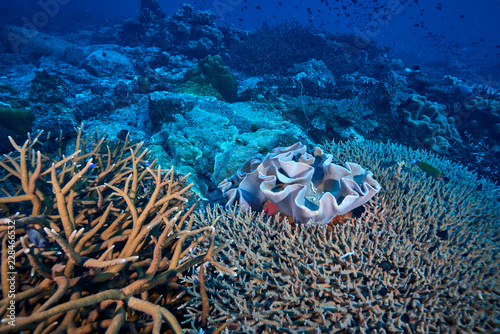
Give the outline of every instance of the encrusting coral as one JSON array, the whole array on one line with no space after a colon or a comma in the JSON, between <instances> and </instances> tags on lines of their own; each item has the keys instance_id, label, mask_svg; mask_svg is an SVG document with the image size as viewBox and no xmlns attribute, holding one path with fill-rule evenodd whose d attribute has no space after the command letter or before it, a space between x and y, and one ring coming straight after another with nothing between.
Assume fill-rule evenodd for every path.
<instances>
[{"instance_id":1,"label":"encrusting coral","mask_svg":"<svg viewBox=\"0 0 500 334\"><path fill-rule=\"evenodd\" d=\"M21 147L11 140L15 150L0 161L2 167L0 204L3 214L20 212L12 217L1 218L0 233L2 245L1 283L3 298L0 302L1 333L20 332L31 333L118 333L122 331L146 333L183 333L177 308L185 298L185 289L177 280L188 270L204 262L210 262L222 272L232 273L232 270L216 262L213 258L222 248L214 248L215 221L202 227L193 227L194 196L188 183L172 169L153 168L154 161L147 162L148 150L141 147L143 143L129 144L128 138L113 145L101 135L85 137L79 129L74 151L66 156L62 154L61 140L56 141L53 153L36 151L42 138L41 133L35 138L29 138ZM40 242L45 234L51 242ZM15 225L15 238L10 232ZM12 275L16 286L10 284ZM50 134L45 141L51 141ZM14 327L6 321L13 321Z\"/></svg>"},{"instance_id":2,"label":"encrusting coral","mask_svg":"<svg viewBox=\"0 0 500 334\"><path fill-rule=\"evenodd\" d=\"M491 333L500 329L500 243L500 207L495 187L461 167L422 151L414 151L398 145L366 141L329 144L324 147L325 152L331 152L335 159L355 161L374 172L382 187L380 193L364 205L364 211L343 224L329 225L292 225L282 220L249 211L243 212L236 207L229 211L218 208L207 209L205 213L199 213L194 226L202 226L217 217L219 221L216 245L230 239L235 241L218 255L224 262L236 267L237 276L229 278L216 276L208 266L198 277L204 280L204 288L198 290L196 276L186 278L192 285L191 294L196 297L184 304L194 327L202 313L207 319L206 332L224 325L226 333ZM417 159L437 167L451 180L447 183L430 176L406 161ZM202 300L208 298L212 304L203 306Z\"/></svg>"},{"instance_id":3,"label":"encrusting coral","mask_svg":"<svg viewBox=\"0 0 500 334\"><path fill-rule=\"evenodd\" d=\"M313 154L308 153L304 144L297 143L288 147L274 149L265 156L259 154L247 160L243 166L236 174L222 182L219 187L228 200L228 205L233 205L237 200L243 211L251 209L261 211L266 200L271 202L287 215L293 218L294 223L306 224L311 221L316 224L327 224L337 216L342 215L367 202L380 190L380 185L372 177L372 172L364 170L359 164L347 162L342 166L332 163L332 155L323 153L320 148L316 148Z\"/></svg>"}]
</instances>

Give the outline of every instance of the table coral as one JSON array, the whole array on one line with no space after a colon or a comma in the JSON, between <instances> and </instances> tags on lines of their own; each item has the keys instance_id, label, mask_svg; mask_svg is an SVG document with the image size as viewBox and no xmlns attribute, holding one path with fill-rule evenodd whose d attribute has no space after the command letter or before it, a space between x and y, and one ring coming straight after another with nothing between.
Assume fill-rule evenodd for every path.
<instances>
[{"instance_id":1,"label":"table coral","mask_svg":"<svg viewBox=\"0 0 500 334\"><path fill-rule=\"evenodd\" d=\"M11 140L15 150L0 161L2 171L0 203L4 211L19 212L16 216L2 218L0 222L0 236L2 240L1 283L3 298L0 302L0 317L4 319L15 318L15 328L5 322L0 327L0 333L22 332L27 333L118 333L122 331L148 333L172 332L184 333L178 321L177 305L184 300L185 289L177 280L189 269L207 260L223 272L232 273L231 269L216 262L212 257L222 249L214 247L215 222L194 229L192 213L196 203L188 202L194 195L190 190L192 185L185 182L186 176L177 175L173 169L165 170L147 159L148 150L142 148L142 143L130 144L127 136L117 144L112 144L101 135L85 136L80 129L73 151L68 155L63 155L60 137L53 153L38 151L40 141L49 141L51 136L30 138L21 147ZM32 233L45 234L51 242L50 247L36 248L47 245L33 243L33 238L24 236L28 227ZM8 284L12 276L16 280L15 288Z\"/></svg>"},{"instance_id":2,"label":"table coral","mask_svg":"<svg viewBox=\"0 0 500 334\"><path fill-rule=\"evenodd\" d=\"M336 216L344 214L365 203L380 190L380 186L372 177L372 172L363 169L359 164L347 162L342 166L332 163L332 155L323 153L321 149L316 148L313 154L308 153L305 146L299 142L289 147L273 149L266 157L259 154L247 161L238 173L222 182L219 186L230 205L238 201L243 211L251 209L261 211L266 200L272 202L297 223L305 224L311 221L316 224L327 224Z\"/></svg>"}]
</instances>

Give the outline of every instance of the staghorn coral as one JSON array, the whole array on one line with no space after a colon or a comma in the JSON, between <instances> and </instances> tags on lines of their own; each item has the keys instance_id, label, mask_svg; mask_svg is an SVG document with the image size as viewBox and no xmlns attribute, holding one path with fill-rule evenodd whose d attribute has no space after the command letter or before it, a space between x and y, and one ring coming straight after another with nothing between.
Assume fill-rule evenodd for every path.
<instances>
[{"instance_id":1,"label":"staghorn coral","mask_svg":"<svg viewBox=\"0 0 500 334\"><path fill-rule=\"evenodd\" d=\"M365 212L340 226L293 226L257 213L225 210L218 208L208 209L197 216L195 227L219 217L219 231L216 244L229 240L235 241L221 253L221 258L236 269L238 275L234 278L216 277L206 267L202 275L205 279L203 291L197 289L197 276L187 278L192 284L191 294L196 297L185 305L194 327L200 314L205 313L208 320L207 331L224 325L226 333L421 333L496 332L499 327L500 302L499 267L500 257L499 204L492 186L461 167L422 151L415 151L398 145L369 142L361 143L326 144L325 151L333 154L335 158L353 160L370 168L382 186L382 191L364 206ZM426 161L440 169L451 180L447 184L430 177L415 167L405 166L404 161L413 158ZM202 300L209 298L211 306L202 306ZM387 163L387 155L396 161Z\"/></svg>"},{"instance_id":2,"label":"staghorn coral","mask_svg":"<svg viewBox=\"0 0 500 334\"><path fill-rule=\"evenodd\" d=\"M42 137L30 138L21 147L11 140L15 150L0 161L3 170L0 203L4 209L22 214L1 220L0 235L2 242L1 283L3 298L0 302L0 318L10 320L15 316L15 328L5 322L0 327L0 333L20 332L27 333L109 333L130 332L153 333L168 332L183 333L177 318L177 306L183 299L184 287L177 282L184 272L202 262L212 262L219 270L231 273L230 269L215 262L212 256L222 248L214 249L215 222L206 226L194 228L191 214L196 203L188 203L194 194L190 191L192 184L186 184L185 178L175 174L173 168L167 170L151 167L155 163L147 160L148 150L142 148L142 143L130 144L127 137L115 145L98 135L85 137L80 129L74 150L69 156L63 155L60 139L54 154L43 153L35 150ZM40 248L40 243L33 244L33 238L23 236L27 227L37 229L38 237L44 232L52 241L49 247ZM211 240L197 256L192 253L203 240ZM11 285L11 276L15 281L15 287ZM15 255L15 262L9 256Z\"/></svg>"},{"instance_id":3,"label":"staghorn coral","mask_svg":"<svg viewBox=\"0 0 500 334\"><path fill-rule=\"evenodd\" d=\"M265 201L270 201L283 211L287 215L293 218L295 223L307 224L311 221L316 224L327 224L336 216L344 214L365 203L380 190L380 186L372 177L372 172L364 170L359 164L347 162L342 166L332 163L332 155L326 154L320 149L316 148L313 154L307 153L305 144L297 143L291 146L283 148L276 148L264 157L260 154L247 160L243 166L236 174L222 182L219 186L228 201L228 206L239 202L242 210L262 210Z\"/></svg>"}]
</instances>

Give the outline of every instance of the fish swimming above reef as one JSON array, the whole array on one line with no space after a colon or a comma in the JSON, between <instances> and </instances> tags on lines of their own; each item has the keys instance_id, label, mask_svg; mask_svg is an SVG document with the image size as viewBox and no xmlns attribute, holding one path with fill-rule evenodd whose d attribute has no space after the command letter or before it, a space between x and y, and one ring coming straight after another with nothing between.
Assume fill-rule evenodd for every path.
<instances>
[{"instance_id":1,"label":"fish swimming above reef","mask_svg":"<svg viewBox=\"0 0 500 334\"><path fill-rule=\"evenodd\" d=\"M442 173L436 168L429 164L421 161L416 160L412 160L410 163L417 165L419 167L428 174L433 177L439 180L444 180L443 176L442 178Z\"/></svg>"}]
</instances>

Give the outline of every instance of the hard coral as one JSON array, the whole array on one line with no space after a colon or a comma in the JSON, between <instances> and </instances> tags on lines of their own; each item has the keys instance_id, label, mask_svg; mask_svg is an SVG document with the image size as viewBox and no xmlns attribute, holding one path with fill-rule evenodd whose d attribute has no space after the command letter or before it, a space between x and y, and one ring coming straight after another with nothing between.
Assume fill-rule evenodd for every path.
<instances>
[{"instance_id":1,"label":"hard coral","mask_svg":"<svg viewBox=\"0 0 500 334\"><path fill-rule=\"evenodd\" d=\"M155 163L147 160L148 150L141 148L142 144L129 144L128 137L113 146L102 136L85 137L79 130L74 152L67 156L62 155L61 140L54 141L53 153L36 151L38 141L42 139L41 134L28 140L21 147L12 141L15 151L1 159L2 177L0 204L5 211L20 212L20 216L1 219L0 234L2 238L1 283L3 298L0 302L0 315L1 319L15 318L15 327L5 323L0 328L0 333L19 331L26 333L118 333L123 330L129 332L158 333L170 330L177 334L184 333L176 318L177 306L186 290L176 281L184 272L197 264L207 261L213 263L222 271L232 271L213 261L212 256L221 250L213 247L215 224L193 229L191 213L195 206L187 207L189 199L193 197L190 184L171 170L150 167ZM52 241L50 248L40 241L45 233ZM14 277L16 285L9 285L9 277ZM136 312L143 313L146 317L132 314Z\"/></svg>"},{"instance_id":2,"label":"hard coral","mask_svg":"<svg viewBox=\"0 0 500 334\"><path fill-rule=\"evenodd\" d=\"M456 129L453 118L447 118L445 112L445 106L428 101L424 96L414 94L404 103L400 107L405 122L407 126L408 134L415 141L421 143L422 148L429 149L437 153L445 154L453 142L462 142Z\"/></svg>"},{"instance_id":3,"label":"hard coral","mask_svg":"<svg viewBox=\"0 0 500 334\"><path fill-rule=\"evenodd\" d=\"M213 208L198 216L194 225L202 226L217 217L220 223L216 244L234 240L221 254L221 258L238 268L236 277L229 279L208 273L205 292L212 303L208 313L208 330L223 326L232 333L497 333L500 325L500 269L499 221L500 207L493 186L461 167L422 151L414 151L398 145L376 143L369 141L326 145L325 150L338 159L357 159L361 164L370 166L383 188L380 194L367 203L363 214L341 225L326 227L317 225L296 227L255 213ZM398 163L413 158L430 162L451 179L446 184L424 174L417 168L406 168L386 160L388 155ZM193 298L186 305L193 323L199 317L202 299L191 276Z\"/></svg>"},{"instance_id":4,"label":"hard coral","mask_svg":"<svg viewBox=\"0 0 500 334\"><path fill-rule=\"evenodd\" d=\"M183 4L171 18L167 18L166 23L169 30L175 39L169 49L173 46L181 52L199 59L209 55L218 53L222 42L223 35L216 23L217 17L213 12L194 10L192 6L188 4Z\"/></svg>"},{"instance_id":5,"label":"hard coral","mask_svg":"<svg viewBox=\"0 0 500 334\"><path fill-rule=\"evenodd\" d=\"M264 157L260 154L248 160L238 173L222 182L219 187L228 199L228 206L238 201L244 211L251 209L261 211L265 200L272 202L287 215L293 217L294 222L305 224L311 221L316 224L328 224L335 216L344 214L365 203L381 189L379 184L372 178L372 173L363 169L360 165L348 161L342 166L332 163L333 155L323 154L322 149L316 148L313 154L307 153L305 146L299 142L289 147L273 149L269 154Z\"/></svg>"},{"instance_id":6,"label":"hard coral","mask_svg":"<svg viewBox=\"0 0 500 334\"><path fill-rule=\"evenodd\" d=\"M200 90L209 85L215 89L223 98L225 100L229 102L235 102L237 98L238 86L237 81L235 76L228 67L223 65L223 59L217 55L215 56L208 56L200 60L197 67L187 71L183 78L184 85L189 82L199 84Z\"/></svg>"}]
</instances>

